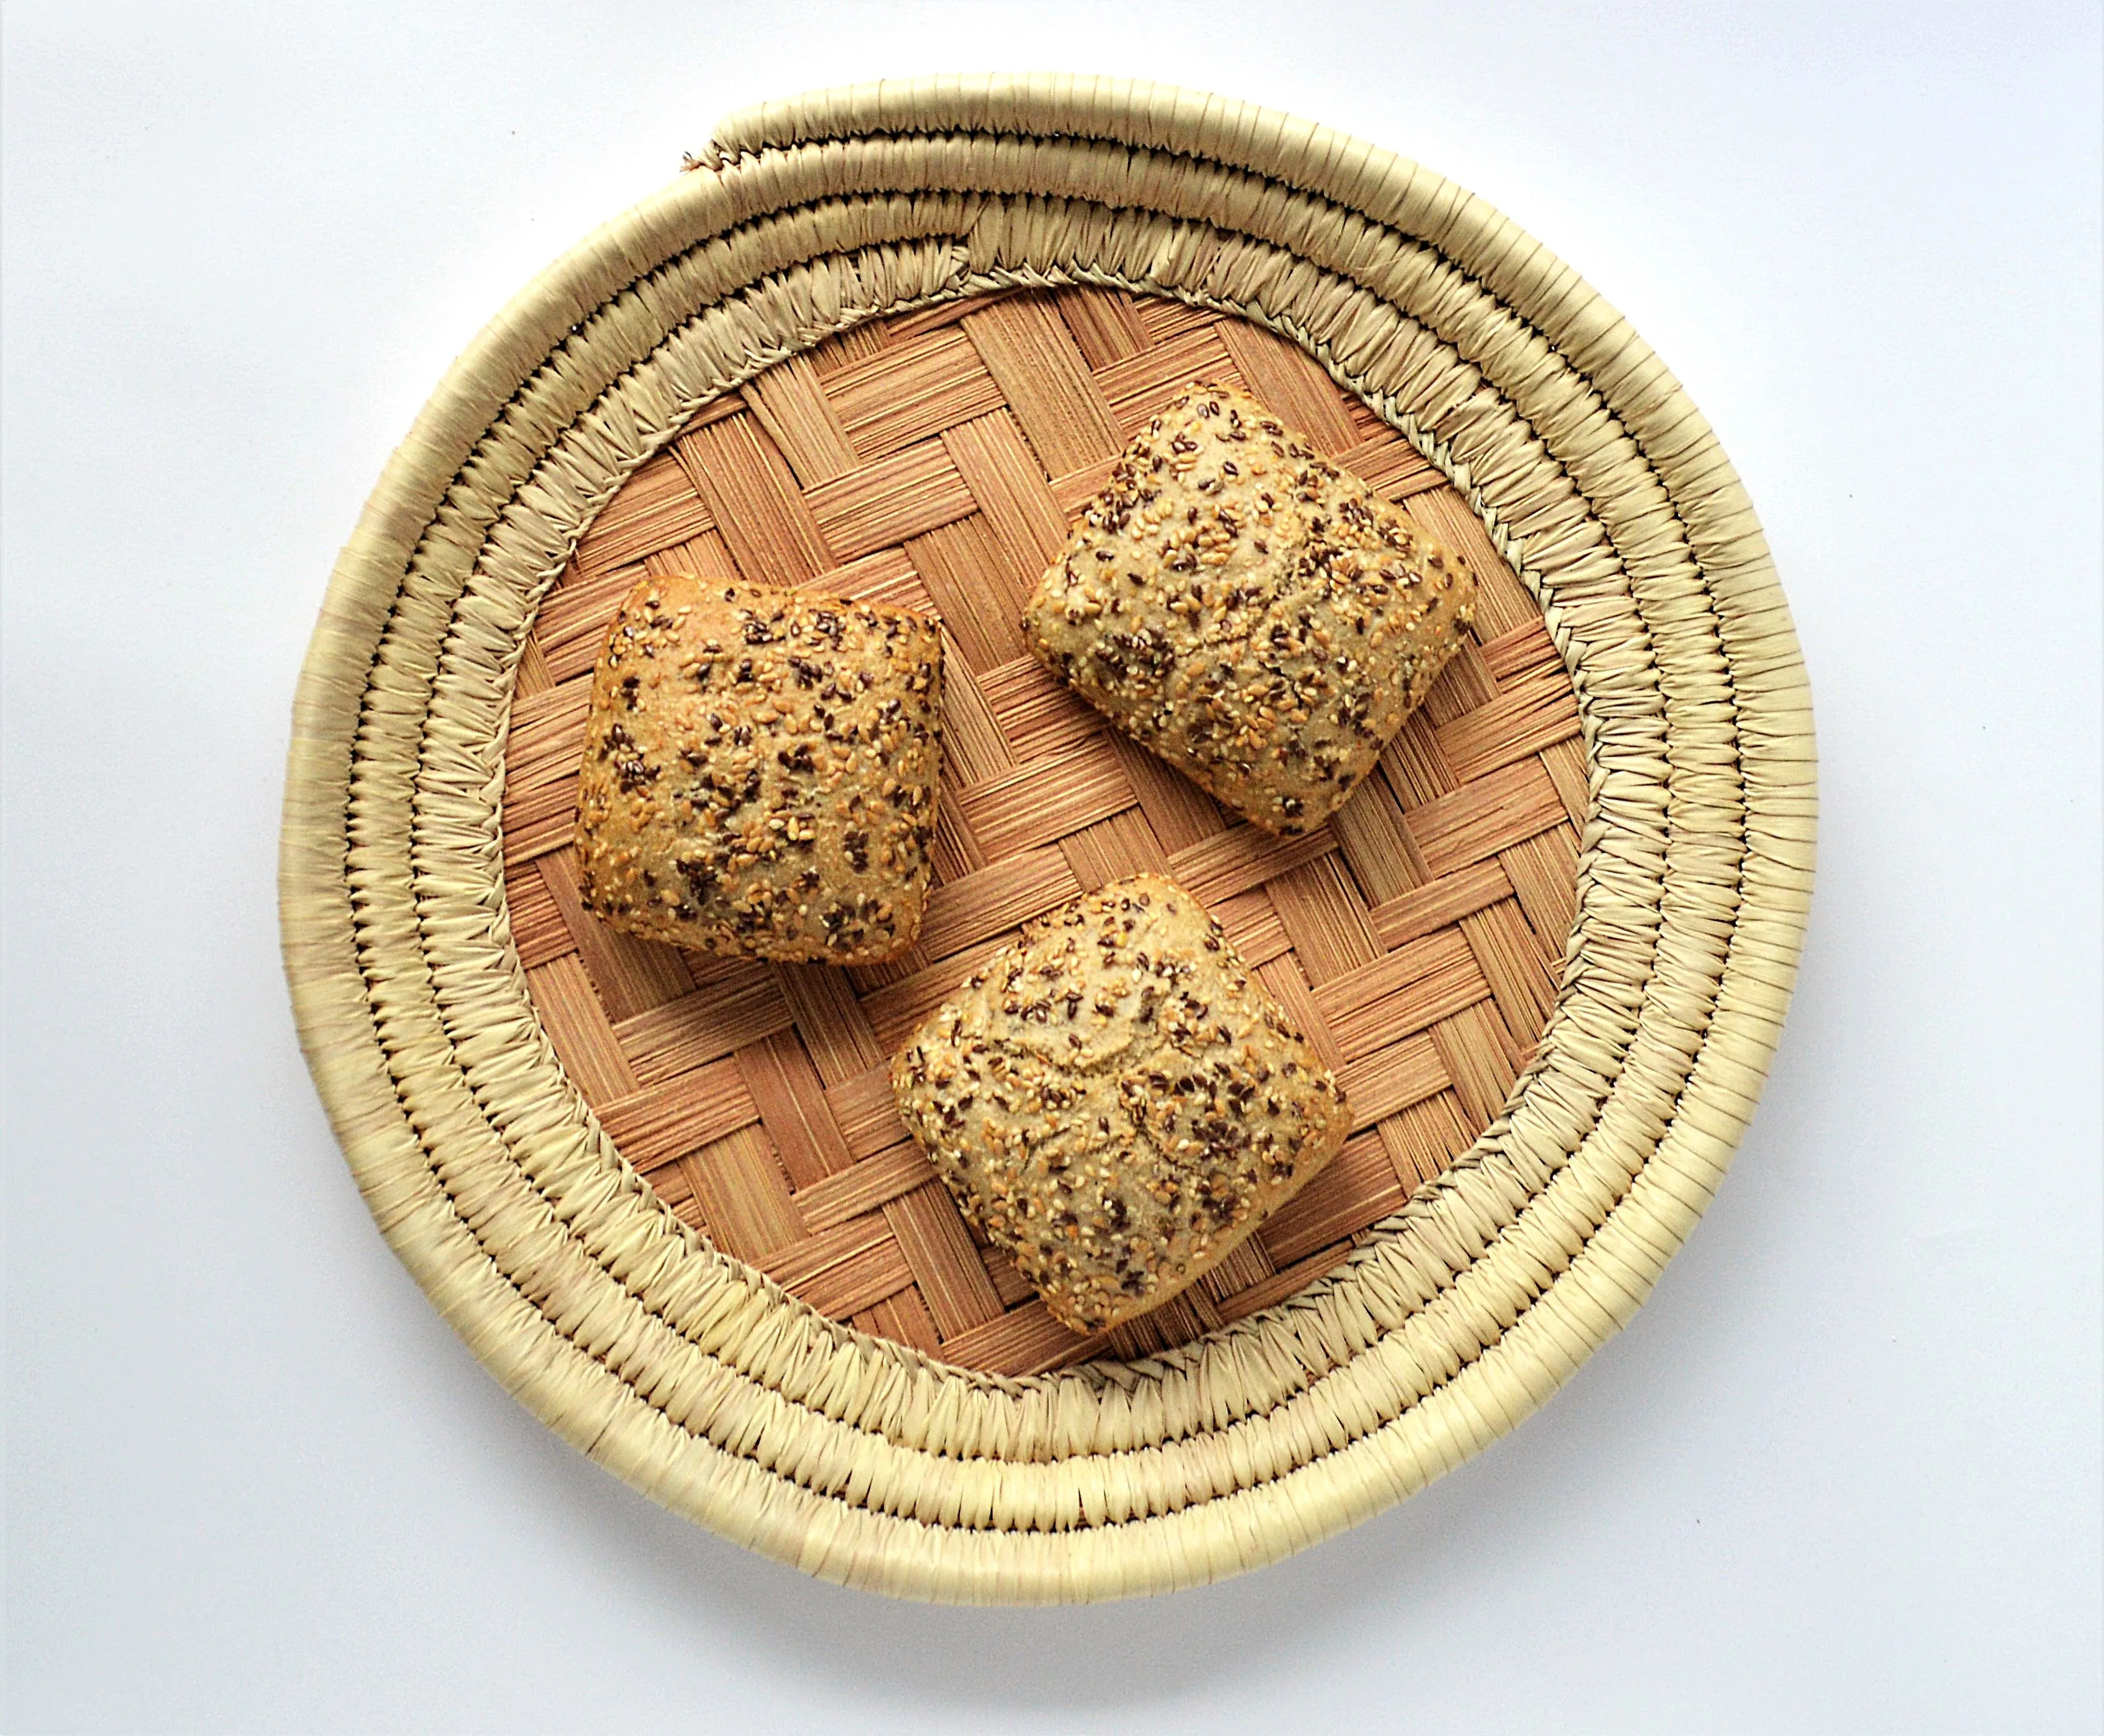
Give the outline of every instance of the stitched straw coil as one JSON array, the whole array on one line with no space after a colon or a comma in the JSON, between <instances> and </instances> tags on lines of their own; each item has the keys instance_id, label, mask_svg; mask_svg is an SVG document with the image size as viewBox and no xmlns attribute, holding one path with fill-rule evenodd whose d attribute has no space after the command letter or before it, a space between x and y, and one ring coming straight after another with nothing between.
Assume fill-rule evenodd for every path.
<instances>
[{"instance_id":1,"label":"stitched straw coil","mask_svg":"<svg viewBox=\"0 0 2104 1736\"><path fill-rule=\"evenodd\" d=\"M1815 800L1810 705L1800 656L1757 522L1709 429L1646 346L1573 273L1480 201L1393 154L1265 109L1126 81L975 77L828 91L733 116L695 167L543 273L460 358L381 479L332 580L297 698L280 864L285 957L305 1047L354 1174L390 1243L490 1370L549 1425L656 1500L805 1571L892 1595L963 1601L1081 1601L1200 1584L1299 1549L1411 1493L1526 1417L1637 1308L1717 1186L1759 1088L1791 989L1810 886ZM1366 1115L1332 1194L1171 1317L1102 1344L1059 1336L916 1172L870 1082L901 1023L1029 915L1113 873L1166 861L1338 1054ZM1152 400L1193 376L1246 382L1493 574L1477 645L1336 824L1307 841L1255 840L1016 666L1000 607ZM596 631L637 571L676 566L926 601L952 632L938 901L917 957L857 973L709 964L607 936L566 905L566 784Z\"/></svg>"}]
</instances>

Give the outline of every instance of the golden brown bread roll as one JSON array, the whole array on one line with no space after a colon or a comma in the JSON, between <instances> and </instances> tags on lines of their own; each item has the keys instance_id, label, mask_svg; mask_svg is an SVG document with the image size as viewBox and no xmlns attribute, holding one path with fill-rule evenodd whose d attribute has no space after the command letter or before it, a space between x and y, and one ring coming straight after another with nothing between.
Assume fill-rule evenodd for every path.
<instances>
[{"instance_id":1,"label":"golden brown bread roll","mask_svg":"<svg viewBox=\"0 0 2104 1736\"><path fill-rule=\"evenodd\" d=\"M674 574L640 581L616 617L593 680L576 832L584 907L634 935L705 950L846 964L876 961L912 944L929 887L938 751L941 639L936 625L906 609Z\"/></svg>"},{"instance_id":2,"label":"golden brown bread roll","mask_svg":"<svg viewBox=\"0 0 2104 1736\"><path fill-rule=\"evenodd\" d=\"M1030 602L1023 623L1026 640L1045 664L1130 736L1174 763L1236 812L1277 833L1299 833L1317 826L1351 794L1457 649L1473 612L1476 581L1465 563L1354 477L1337 470L1246 393L1198 385L1182 394L1134 442Z\"/></svg>"},{"instance_id":3,"label":"golden brown bread roll","mask_svg":"<svg viewBox=\"0 0 2104 1736\"><path fill-rule=\"evenodd\" d=\"M1348 1133L1349 1114L1334 1079L1193 898L1163 878L1143 875L1109 885L1045 917L931 1016L894 1062L892 1083L903 1116L970 1220L1006 1251L1058 1320L1078 1332L1093 1333L1165 1302L1215 1265L1331 1160Z\"/></svg>"}]
</instances>

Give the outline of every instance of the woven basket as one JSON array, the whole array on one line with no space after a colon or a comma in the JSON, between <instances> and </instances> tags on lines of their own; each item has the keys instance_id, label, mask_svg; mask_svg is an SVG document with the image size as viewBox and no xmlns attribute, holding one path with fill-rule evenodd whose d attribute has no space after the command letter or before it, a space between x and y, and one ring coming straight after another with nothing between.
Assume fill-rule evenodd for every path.
<instances>
[{"instance_id":1,"label":"woven basket","mask_svg":"<svg viewBox=\"0 0 2104 1736\"><path fill-rule=\"evenodd\" d=\"M1273 112L1127 82L975 78L830 91L735 116L690 172L557 262L457 362L381 479L333 579L298 697L280 869L287 967L308 1057L359 1184L390 1244L491 1371L550 1426L652 1497L743 1543L827 1578L903 1596L980 1601L1079 1601L1192 1585L1281 1557L1408 1495L1525 1417L1638 1306L1717 1186L1757 1095L1790 991L1809 891L1815 798L1809 702L1799 649L1751 509L1705 425L1647 349L1571 272L1479 202L1406 161ZM1205 901L1343 1071L1359 1128L1335 1171L1185 1301L1099 1342L1063 1334L932 1186L880 1088L899 1032L1032 914L1134 866L1166 867ZM1189 378L1248 384L1391 498L1470 551L1488 576L1477 639L1353 802L1311 839L1253 835L1033 674L1013 639L1014 604L1132 425ZM613 937L575 910L566 844L584 676L606 614L639 572L682 568L903 599L941 612L950 635L938 888L920 946L898 963L853 973L709 962Z\"/></svg>"}]
</instances>

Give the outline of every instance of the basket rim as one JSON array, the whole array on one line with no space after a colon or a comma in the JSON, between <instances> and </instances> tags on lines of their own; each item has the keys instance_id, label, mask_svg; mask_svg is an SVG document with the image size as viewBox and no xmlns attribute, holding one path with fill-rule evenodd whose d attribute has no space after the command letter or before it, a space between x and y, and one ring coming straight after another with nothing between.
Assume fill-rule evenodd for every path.
<instances>
[{"instance_id":1,"label":"basket rim","mask_svg":"<svg viewBox=\"0 0 2104 1736\"><path fill-rule=\"evenodd\" d=\"M1271 1559L1400 1497L1515 1423L1629 1315L1705 1201L1752 1107L1793 976L1809 888L1813 781L1810 715L1801 658L1750 508L1705 427L1641 341L1571 274L1478 200L1390 154L1268 110L1122 80L934 79L820 93L733 116L701 166L564 255L499 314L446 376L382 477L333 577L301 683L287 788L280 881L287 975L315 1079L384 1233L480 1357L549 1423L655 1494L756 1547L825 1575L916 1596L1089 1597L1168 1588ZM1029 1534L1060 1539L1026 1564L973 1560L916 1520L880 1517L845 1547L831 1510L769 1515L767 1475L747 1456L669 1491L662 1443L627 1442L602 1395L589 1418L551 1395L521 1362L564 1353L518 1333L469 1294L480 1280L436 1229L403 1162L424 1165L446 1134L416 1124L384 1039L386 986L369 982L354 933L362 919L352 840L388 817L354 812L354 740L375 710L394 705L382 642L419 550L466 532L447 522L447 497L478 447L507 427L528 381L579 358L658 269L743 225L773 219L816 233L814 194L892 178L937 189L954 164L929 161L938 147L984 180L1014 170L987 158L986 140L1013 158L1023 145L1062 177L1099 144L1246 171L1428 244L1482 293L1523 318L1625 424L1650 473L1672 492L1705 592L1761 633L1731 692L1755 874L1741 876L1732 929L1746 945L1732 1002L1730 960L1714 986L1733 1019L1723 1093L1676 1111L1637 1166L1633 1188L1649 1174L1659 1196L1634 1213L1617 1203L1629 1249L1611 1276L1567 1264L1513 1308L1505 1341L1530 1322L1562 1347L1507 1375L1503 1396L1471 1393L1457 1377L1408 1407L1418 1437L1406 1448L1371 1435L1319 1516L1276 1506L1228 1542L1184 1551L1197 1510L1158 1515L1121 1540L1113 1528ZM928 1365L930 1380L1032 1391L1032 1387ZM830 196L882 201L882 186ZM1687 1071L1714 1049L1706 1029Z\"/></svg>"}]
</instances>

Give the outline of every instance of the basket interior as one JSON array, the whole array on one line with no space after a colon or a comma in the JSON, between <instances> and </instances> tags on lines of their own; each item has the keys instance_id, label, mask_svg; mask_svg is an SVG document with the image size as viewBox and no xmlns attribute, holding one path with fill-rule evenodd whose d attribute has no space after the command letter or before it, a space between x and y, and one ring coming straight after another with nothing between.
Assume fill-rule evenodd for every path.
<instances>
[{"instance_id":1,"label":"basket interior","mask_svg":"<svg viewBox=\"0 0 2104 1736\"><path fill-rule=\"evenodd\" d=\"M1585 775L1573 687L1533 602L1442 473L1296 346L1247 321L1168 300L1080 288L980 296L863 325L779 364L702 412L605 507L541 610L519 672L503 808L506 895L533 1002L569 1075L631 1164L678 1216L827 1315L978 1370L1024 1374L1094 1355L1143 1357L1282 1300L1322 1275L1469 1146L1499 1110L1547 1019L1571 924ZM1004 1257L978 1243L895 1114L886 1063L919 1020L1031 918L1109 879L1145 869L1170 874L1219 916L1240 952L1338 1070L1355 1112L1353 1136L1331 1168L1211 1275L1161 1309L1092 1339L1059 1327ZM1241 823L1053 682L1026 652L1016 624L1023 601L1127 438L1192 380L1244 386L1473 562L1483 585L1474 634L1366 782L1322 830L1283 840ZM642 573L682 570L897 602L941 616L947 651L935 890L920 943L895 962L849 970L718 959L627 939L580 911L570 838L591 670L613 609Z\"/></svg>"}]
</instances>

